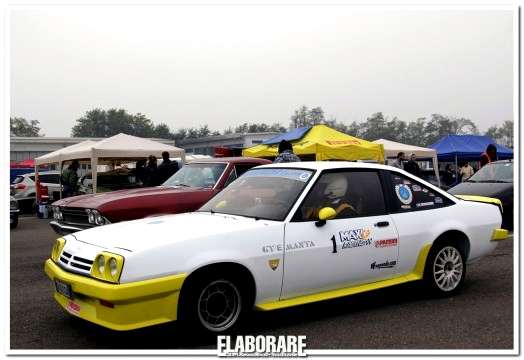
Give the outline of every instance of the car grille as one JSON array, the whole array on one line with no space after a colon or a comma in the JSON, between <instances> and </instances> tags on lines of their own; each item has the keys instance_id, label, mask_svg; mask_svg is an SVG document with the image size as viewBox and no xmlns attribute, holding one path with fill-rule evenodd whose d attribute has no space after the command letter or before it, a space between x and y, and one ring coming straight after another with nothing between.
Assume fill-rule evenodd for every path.
<instances>
[{"instance_id":1,"label":"car grille","mask_svg":"<svg viewBox=\"0 0 524 360\"><path fill-rule=\"evenodd\" d=\"M81 208L62 208L61 210L63 217L63 221L68 223L89 225L88 216L85 209Z\"/></svg>"},{"instance_id":2,"label":"car grille","mask_svg":"<svg viewBox=\"0 0 524 360\"><path fill-rule=\"evenodd\" d=\"M81 257L75 256L65 251L63 251L59 259L60 263L68 267L76 272L89 275L92 267L93 261L86 259Z\"/></svg>"}]
</instances>

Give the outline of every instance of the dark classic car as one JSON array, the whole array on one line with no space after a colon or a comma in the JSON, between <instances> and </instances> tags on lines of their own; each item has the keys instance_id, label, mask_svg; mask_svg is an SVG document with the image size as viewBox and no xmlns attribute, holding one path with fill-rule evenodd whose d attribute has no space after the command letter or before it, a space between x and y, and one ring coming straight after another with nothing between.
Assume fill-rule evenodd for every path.
<instances>
[{"instance_id":1,"label":"dark classic car","mask_svg":"<svg viewBox=\"0 0 524 360\"><path fill-rule=\"evenodd\" d=\"M488 164L483 167L476 173L464 182L460 183L447 191L454 195L476 195L490 197L499 199L502 203L503 209L503 219L502 228L513 230L513 162L510 160L502 160Z\"/></svg>"},{"instance_id":2,"label":"dark classic car","mask_svg":"<svg viewBox=\"0 0 524 360\"><path fill-rule=\"evenodd\" d=\"M186 165L160 186L115 191L98 194L88 194L63 199L53 203L54 220L50 222L51 227L60 235L64 235L96 226L123 221L138 219L155 215L180 213L193 211L197 209L239 176L252 167L269 163L270 161L263 159L236 157L230 158L215 158L195 161Z\"/></svg>"}]
</instances>

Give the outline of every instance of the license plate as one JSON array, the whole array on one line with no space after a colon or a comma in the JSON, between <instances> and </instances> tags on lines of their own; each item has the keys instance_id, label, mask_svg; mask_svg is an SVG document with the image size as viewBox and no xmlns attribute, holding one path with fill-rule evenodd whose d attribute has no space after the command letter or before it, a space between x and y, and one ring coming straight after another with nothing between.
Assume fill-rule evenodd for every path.
<instances>
[{"instance_id":1,"label":"license plate","mask_svg":"<svg viewBox=\"0 0 524 360\"><path fill-rule=\"evenodd\" d=\"M65 296L70 299L73 299L72 293L72 289L70 284L65 283L55 279L55 288L57 292Z\"/></svg>"}]
</instances>

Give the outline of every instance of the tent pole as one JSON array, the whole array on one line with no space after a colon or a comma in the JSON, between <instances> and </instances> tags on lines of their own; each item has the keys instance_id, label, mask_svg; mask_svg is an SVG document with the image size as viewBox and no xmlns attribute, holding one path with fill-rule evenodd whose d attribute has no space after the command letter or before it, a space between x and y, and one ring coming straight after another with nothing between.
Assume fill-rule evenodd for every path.
<instances>
[{"instance_id":1,"label":"tent pole","mask_svg":"<svg viewBox=\"0 0 524 360\"><path fill-rule=\"evenodd\" d=\"M58 167L59 173L59 181L60 195L60 199L64 198L63 197L62 186L62 168L63 164L62 161L59 161Z\"/></svg>"},{"instance_id":2,"label":"tent pole","mask_svg":"<svg viewBox=\"0 0 524 360\"><path fill-rule=\"evenodd\" d=\"M458 163L457 154L455 154L455 165L456 179L455 184L459 183L458 182L458 175L459 177L458 168Z\"/></svg>"},{"instance_id":3,"label":"tent pole","mask_svg":"<svg viewBox=\"0 0 524 360\"><path fill-rule=\"evenodd\" d=\"M433 164L434 170L437 180L439 188L441 187L440 174L439 175L438 161L436 156L434 156L433 159Z\"/></svg>"},{"instance_id":4,"label":"tent pole","mask_svg":"<svg viewBox=\"0 0 524 360\"><path fill-rule=\"evenodd\" d=\"M97 192L97 160L98 160L93 154L91 158L92 182L93 194L96 194Z\"/></svg>"}]
</instances>

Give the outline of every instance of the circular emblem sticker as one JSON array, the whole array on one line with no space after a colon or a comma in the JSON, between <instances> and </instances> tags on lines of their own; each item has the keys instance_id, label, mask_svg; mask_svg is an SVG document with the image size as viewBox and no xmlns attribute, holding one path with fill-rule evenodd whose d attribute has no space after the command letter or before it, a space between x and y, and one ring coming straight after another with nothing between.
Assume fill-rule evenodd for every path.
<instances>
[{"instance_id":1,"label":"circular emblem sticker","mask_svg":"<svg viewBox=\"0 0 524 360\"><path fill-rule=\"evenodd\" d=\"M395 191L398 198L402 203L407 205L412 203L413 197L411 190L406 184L395 185Z\"/></svg>"}]
</instances>

